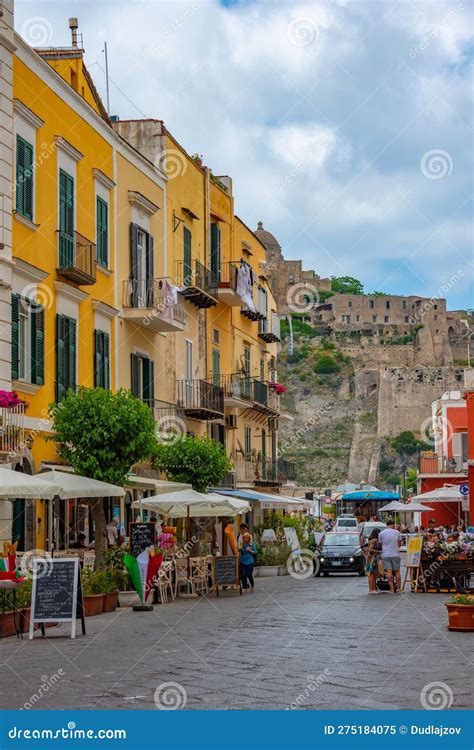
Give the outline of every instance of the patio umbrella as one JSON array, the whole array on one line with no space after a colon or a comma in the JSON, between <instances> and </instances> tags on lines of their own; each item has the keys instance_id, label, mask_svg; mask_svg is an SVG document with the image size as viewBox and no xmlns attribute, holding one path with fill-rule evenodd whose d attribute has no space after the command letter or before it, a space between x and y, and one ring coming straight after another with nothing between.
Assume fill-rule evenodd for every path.
<instances>
[{"instance_id":1,"label":"patio umbrella","mask_svg":"<svg viewBox=\"0 0 474 750\"><path fill-rule=\"evenodd\" d=\"M61 486L36 475L30 475L15 471L10 469L0 468L0 500L31 499L52 499L61 493Z\"/></svg>"},{"instance_id":2,"label":"patio umbrella","mask_svg":"<svg viewBox=\"0 0 474 750\"><path fill-rule=\"evenodd\" d=\"M403 513L410 513L419 512L432 511L433 509L429 507L418 503L412 502L407 504L396 501L393 501L379 509L379 512L390 512L388 511Z\"/></svg>"},{"instance_id":3,"label":"patio umbrella","mask_svg":"<svg viewBox=\"0 0 474 750\"><path fill-rule=\"evenodd\" d=\"M142 501L134 501L131 506L150 510L174 518L234 516L251 511L248 502L214 493L200 493L191 489L144 498Z\"/></svg>"},{"instance_id":4,"label":"patio umbrella","mask_svg":"<svg viewBox=\"0 0 474 750\"><path fill-rule=\"evenodd\" d=\"M446 485L442 487L416 496L412 499L423 502L425 501L430 502L461 502L463 498L458 485Z\"/></svg>"},{"instance_id":5,"label":"patio umbrella","mask_svg":"<svg viewBox=\"0 0 474 750\"><path fill-rule=\"evenodd\" d=\"M311 506L310 502L302 498L297 498L260 492L252 490L243 490L219 489L216 493L229 497L238 498L245 501L250 501L259 502L262 509L285 510L304 510Z\"/></svg>"},{"instance_id":6,"label":"patio umbrella","mask_svg":"<svg viewBox=\"0 0 474 750\"><path fill-rule=\"evenodd\" d=\"M40 475L41 479L59 485L60 490L56 494L63 499L86 498L117 497L124 497L125 491L122 487L79 475L54 469Z\"/></svg>"}]
</instances>

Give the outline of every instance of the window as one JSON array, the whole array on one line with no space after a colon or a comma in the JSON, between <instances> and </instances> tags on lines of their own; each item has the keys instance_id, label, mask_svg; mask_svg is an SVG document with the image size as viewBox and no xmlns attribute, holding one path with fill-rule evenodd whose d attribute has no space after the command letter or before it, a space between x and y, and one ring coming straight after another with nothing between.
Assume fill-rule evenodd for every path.
<instances>
[{"instance_id":1,"label":"window","mask_svg":"<svg viewBox=\"0 0 474 750\"><path fill-rule=\"evenodd\" d=\"M249 346L244 346L243 363L244 373L245 377L244 384L244 396L249 399L251 394L251 382L250 378L251 368L251 352Z\"/></svg>"},{"instance_id":2,"label":"window","mask_svg":"<svg viewBox=\"0 0 474 750\"><path fill-rule=\"evenodd\" d=\"M154 362L147 357L141 355L131 354L131 390L133 395L141 399L151 407L154 401Z\"/></svg>"},{"instance_id":3,"label":"window","mask_svg":"<svg viewBox=\"0 0 474 750\"><path fill-rule=\"evenodd\" d=\"M402 303L402 309L405 310L407 309L407 304L406 300L403 300Z\"/></svg>"},{"instance_id":4,"label":"window","mask_svg":"<svg viewBox=\"0 0 474 750\"><path fill-rule=\"evenodd\" d=\"M349 315L342 315L341 318L343 323L350 323L351 321L351 316Z\"/></svg>"},{"instance_id":5,"label":"window","mask_svg":"<svg viewBox=\"0 0 474 750\"><path fill-rule=\"evenodd\" d=\"M372 322L375 322L373 323L377 322L377 317L376 315L372 315Z\"/></svg>"},{"instance_id":6,"label":"window","mask_svg":"<svg viewBox=\"0 0 474 750\"><path fill-rule=\"evenodd\" d=\"M16 141L16 179L15 183L16 199L15 203L17 212L33 222L33 146L17 134Z\"/></svg>"},{"instance_id":7,"label":"window","mask_svg":"<svg viewBox=\"0 0 474 750\"><path fill-rule=\"evenodd\" d=\"M220 351L217 349L212 349L212 372L213 382L216 386L220 384Z\"/></svg>"},{"instance_id":8,"label":"window","mask_svg":"<svg viewBox=\"0 0 474 750\"><path fill-rule=\"evenodd\" d=\"M384 322L387 323L389 322L389 316L384 316Z\"/></svg>"},{"instance_id":9,"label":"window","mask_svg":"<svg viewBox=\"0 0 474 750\"><path fill-rule=\"evenodd\" d=\"M265 382L265 361L266 360L262 359L260 361L260 380L263 382Z\"/></svg>"},{"instance_id":10,"label":"window","mask_svg":"<svg viewBox=\"0 0 474 750\"><path fill-rule=\"evenodd\" d=\"M211 272L217 280L220 275L221 253L221 231L217 223L211 223L211 247L210 260Z\"/></svg>"},{"instance_id":11,"label":"window","mask_svg":"<svg viewBox=\"0 0 474 750\"><path fill-rule=\"evenodd\" d=\"M348 300L348 307L351 308L352 308L353 304L352 300Z\"/></svg>"},{"instance_id":12,"label":"window","mask_svg":"<svg viewBox=\"0 0 474 750\"><path fill-rule=\"evenodd\" d=\"M148 308L153 307L154 301L154 289L153 285L154 267L154 248L153 237L133 222L130 226L131 263L130 276L131 293L132 297L131 303L133 308Z\"/></svg>"},{"instance_id":13,"label":"window","mask_svg":"<svg viewBox=\"0 0 474 750\"><path fill-rule=\"evenodd\" d=\"M438 315L436 313L434 316L434 320L437 320L438 319Z\"/></svg>"},{"instance_id":14,"label":"window","mask_svg":"<svg viewBox=\"0 0 474 750\"><path fill-rule=\"evenodd\" d=\"M12 330L11 334L12 342L11 346L12 366L12 379L18 379L40 385L44 385L44 308L31 300L24 298L17 294L12 294Z\"/></svg>"},{"instance_id":15,"label":"window","mask_svg":"<svg viewBox=\"0 0 474 750\"><path fill-rule=\"evenodd\" d=\"M404 316L404 322L407 323L409 322L409 316Z\"/></svg>"},{"instance_id":16,"label":"window","mask_svg":"<svg viewBox=\"0 0 474 750\"><path fill-rule=\"evenodd\" d=\"M251 442L251 427L247 425L245 427L245 446L244 444L245 455L248 456L251 454L252 447Z\"/></svg>"},{"instance_id":17,"label":"window","mask_svg":"<svg viewBox=\"0 0 474 750\"><path fill-rule=\"evenodd\" d=\"M100 197L98 195L96 209L97 231L96 245L97 243L97 263L102 267L107 268L109 263L108 244L108 203Z\"/></svg>"},{"instance_id":18,"label":"window","mask_svg":"<svg viewBox=\"0 0 474 750\"><path fill-rule=\"evenodd\" d=\"M219 344L220 342L220 333L219 329L213 328L212 333L212 340L213 344Z\"/></svg>"},{"instance_id":19,"label":"window","mask_svg":"<svg viewBox=\"0 0 474 750\"><path fill-rule=\"evenodd\" d=\"M390 301L386 301L386 309L390 309Z\"/></svg>"},{"instance_id":20,"label":"window","mask_svg":"<svg viewBox=\"0 0 474 750\"><path fill-rule=\"evenodd\" d=\"M369 308L372 309L374 308L374 300L369 300Z\"/></svg>"},{"instance_id":21,"label":"window","mask_svg":"<svg viewBox=\"0 0 474 750\"><path fill-rule=\"evenodd\" d=\"M110 349L109 334L100 330L94 330L94 386L108 389L110 386Z\"/></svg>"},{"instance_id":22,"label":"window","mask_svg":"<svg viewBox=\"0 0 474 750\"><path fill-rule=\"evenodd\" d=\"M74 178L61 168L59 176L59 268L66 268L73 267L75 262L74 223Z\"/></svg>"},{"instance_id":23,"label":"window","mask_svg":"<svg viewBox=\"0 0 474 750\"><path fill-rule=\"evenodd\" d=\"M291 286L292 285L295 283L295 279L294 274L290 273L288 277L288 282Z\"/></svg>"},{"instance_id":24,"label":"window","mask_svg":"<svg viewBox=\"0 0 474 750\"><path fill-rule=\"evenodd\" d=\"M76 370L77 332L77 324L76 320L65 315L58 314L56 320L56 400L59 402L69 388L76 390Z\"/></svg>"},{"instance_id":25,"label":"window","mask_svg":"<svg viewBox=\"0 0 474 750\"><path fill-rule=\"evenodd\" d=\"M434 309L437 310L437 304L434 304Z\"/></svg>"},{"instance_id":26,"label":"window","mask_svg":"<svg viewBox=\"0 0 474 750\"><path fill-rule=\"evenodd\" d=\"M183 229L183 278L184 284L189 286L192 282L192 235L190 231L185 226Z\"/></svg>"},{"instance_id":27,"label":"window","mask_svg":"<svg viewBox=\"0 0 474 750\"><path fill-rule=\"evenodd\" d=\"M360 321L360 315L356 315L355 318L357 323L358 322Z\"/></svg>"}]
</instances>

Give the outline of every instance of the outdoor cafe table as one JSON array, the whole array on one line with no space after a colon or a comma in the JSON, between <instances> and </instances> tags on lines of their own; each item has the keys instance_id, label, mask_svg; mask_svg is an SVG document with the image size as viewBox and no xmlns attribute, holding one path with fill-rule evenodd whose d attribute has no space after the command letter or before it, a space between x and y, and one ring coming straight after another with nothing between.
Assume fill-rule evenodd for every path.
<instances>
[{"instance_id":1,"label":"outdoor cafe table","mask_svg":"<svg viewBox=\"0 0 474 750\"><path fill-rule=\"evenodd\" d=\"M471 579L474 574L474 561L472 557L465 560L450 559L446 560L440 560L435 558L421 557L422 573L426 582L428 593L472 593L474 589L471 585ZM424 591L421 585L417 590Z\"/></svg>"}]
</instances>

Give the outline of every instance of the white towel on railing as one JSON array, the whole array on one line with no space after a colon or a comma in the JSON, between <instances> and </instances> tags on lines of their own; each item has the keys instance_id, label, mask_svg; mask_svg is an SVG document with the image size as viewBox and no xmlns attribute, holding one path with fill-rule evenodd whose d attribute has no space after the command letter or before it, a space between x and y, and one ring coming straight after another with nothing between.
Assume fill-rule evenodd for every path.
<instances>
[{"instance_id":1,"label":"white towel on railing","mask_svg":"<svg viewBox=\"0 0 474 750\"><path fill-rule=\"evenodd\" d=\"M255 308L252 297L252 278L250 266L246 262L242 262L237 270L237 278L236 291L248 308L254 311Z\"/></svg>"}]
</instances>

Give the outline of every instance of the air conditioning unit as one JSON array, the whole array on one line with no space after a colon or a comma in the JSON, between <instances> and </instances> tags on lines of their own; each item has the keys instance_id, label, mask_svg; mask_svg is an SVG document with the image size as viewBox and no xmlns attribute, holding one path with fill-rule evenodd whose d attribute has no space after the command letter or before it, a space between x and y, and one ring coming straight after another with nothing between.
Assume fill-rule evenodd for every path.
<instances>
[{"instance_id":1,"label":"air conditioning unit","mask_svg":"<svg viewBox=\"0 0 474 750\"><path fill-rule=\"evenodd\" d=\"M231 429L237 429L237 415L228 415L226 418L226 423L228 428Z\"/></svg>"},{"instance_id":2,"label":"air conditioning unit","mask_svg":"<svg viewBox=\"0 0 474 750\"><path fill-rule=\"evenodd\" d=\"M269 417L268 420L268 429L271 431L277 431L278 429L278 418L274 417Z\"/></svg>"}]
</instances>

